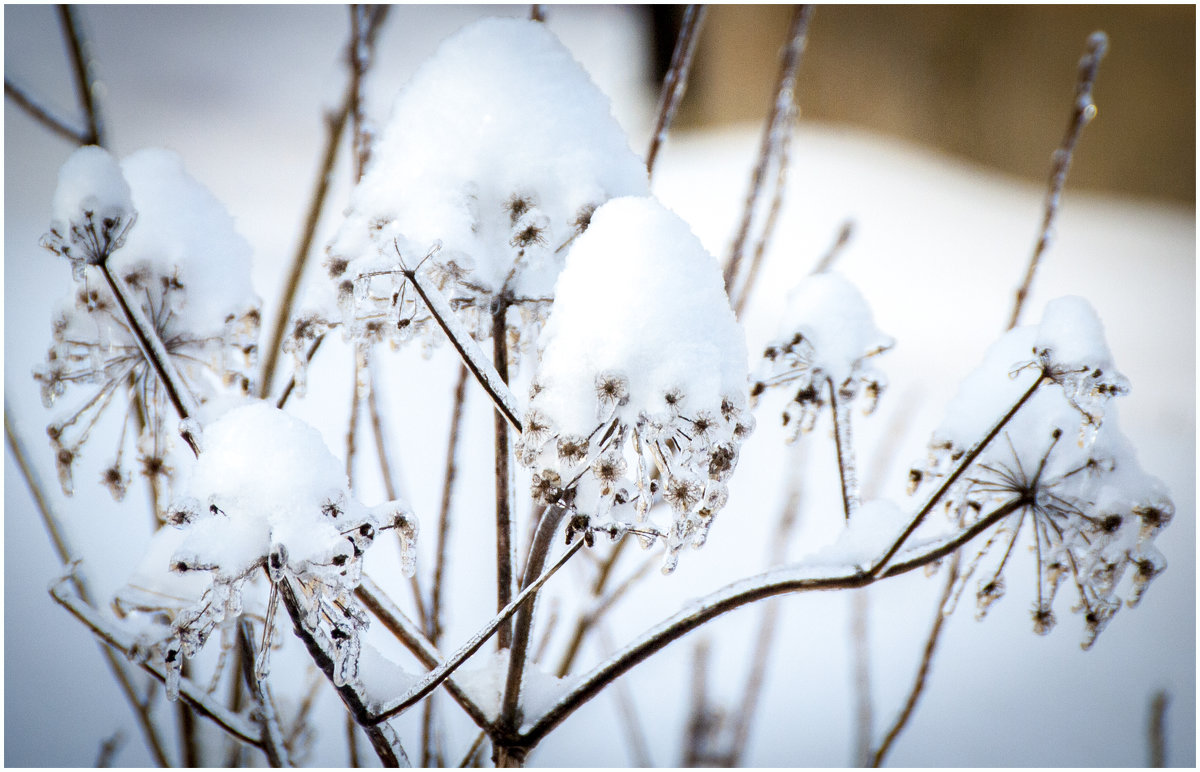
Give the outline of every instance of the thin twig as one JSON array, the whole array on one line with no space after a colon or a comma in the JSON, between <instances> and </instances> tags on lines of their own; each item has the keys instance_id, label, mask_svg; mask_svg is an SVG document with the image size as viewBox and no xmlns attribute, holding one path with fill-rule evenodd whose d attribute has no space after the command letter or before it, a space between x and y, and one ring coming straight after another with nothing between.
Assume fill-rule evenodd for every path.
<instances>
[{"instance_id":1,"label":"thin twig","mask_svg":"<svg viewBox=\"0 0 1200 772\"><path fill-rule=\"evenodd\" d=\"M100 768L107 768L112 766L112 761L125 743L125 737L123 732L118 729L113 735L103 741L100 748L95 762L93 767Z\"/></svg>"},{"instance_id":2,"label":"thin twig","mask_svg":"<svg viewBox=\"0 0 1200 772\"><path fill-rule=\"evenodd\" d=\"M831 269L836 260L841 254L853 235L854 223L853 219L846 219L840 226L837 237L825 254L812 270L811 275L824 273Z\"/></svg>"},{"instance_id":3,"label":"thin twig","mask_svg":"<svg viewBox=\"0 0 1200 772\"><path fill-rule=\"evenodd\" d=\"M52 110L38 102L32 95L9 79L5 78L5 95L14 101L17 106L25 110L30 116L52 132L77 145L88 145L86 130L73 125L70 121L54 114Z\"/></svg>"},{"instance_id":4,"label":"thin twig","mask_svg":"<svg viewBox=\"0 0 1200 772\"><path fill-rule=\"evenodd\" d=\"M831 415L833 420L835 445L845 520L848 524L859 507L859 495L857 489L855 455L852 439L851 414L845 402L839 400L838 390L831 379L826 379L830 394Z\"/></svg>"},{"instance_id":5,"label":"thin twig","mask_svg":"<svg viewBox=\"0 0 1200 772\"><path fill-rule=\"evenodd\" d=\"M933 623L929 634L915 681L903 708L877 749L871 756L870 767L880 767L894 742L907 725L925 686L941 631L948 616L946 608L952 594L957 579L960 560L959 554L955 553L948 568L947 579L938 603Z\"/></svg>"},{"instance_id":6,"label":"thin twig","mask_svg":"<svg viewBox=\"0 0 1200 772\"><path fill-rule=\"evenodd\" d=\"M360 409L359 384L361 379L366 376L361 367L361 359L356 345L352 373L353 381L351 391L351 403L346 436L346 451L345 470L348 484L353 490L355 478L353 471L357 448L357 438Z\"/></svg>"},{"instance_id":7,"label":"thin twig","mask_svg":"<svg viewBox=\"0 0 1200 772\"><path fill-rule=\"evenodd\" d=\"M630 669L666 646L708 622L742 606L779 595L819 591L857 589L926 566L951 554L1006 517L1029 504L1024 498L1016 498L949 538L901 562L894 563L876 562L881 567L875 571L860 570L845 574L815 576L805 567L772 571L735 582L689 604L688 608L655 626L578 680L575 685L539 718L532 722L520 738L524 747L532 748L569 715Z\"/></svg>"},{"instance_id":8,"label":"thin twig","mask_svg":"<svg viewBox=\"0 0 1200 772\"><path fill-rule=\"evenodd\" d=\"M322 153L315 185L303 226L299 243L284 283L279 310L269 343L260 381L259 396L265 398L270 394L283 338L291 315L305 267L325 204L340 144L355 95L353 84L349 84L338 109L326 117L327 133L326 144ZM368 45L373 45L389 6L374 6L375 11L368 24L365 39Z\"/></svg>"},{"instance_id":9,"label":"thin twig","mask_svg":"<svg viewBox=\"0 0 1200 772\"><path fill-rule=\"evenodd\" d=\"M654 766L644 729L645 723L639 719L633 695L626 680L618 680L613 685L611 690L618 710L618 714L627 740L626 747L631 757L631 767L647 769ZM614 649L610 635L603 625L598 629L601 646L610 651Z\"/></svg>"},{"instance_id":10,"label":"thin twig","mask_svg":"<svg viewBox=\"0 0 1200 772\"><path fill-rule=\"evenodd\" d=\"M358 768L362 766L358 752L357 735L356 730L358 725L351 714L347 713L344 722L347 740L348 762L348 768Z\"/></svg>"},{"instance_id":11,"label":"thin twig","mask_svg":"<svg viewBox=\"0 0 1200 772\"><path fill-rule=\"evenodd\" d=\"M1075 95L1071 117L1061 145L1053 155L1053 164L1045 200L1042 227L1024 279L1017 292L1007 329L1013 329L1017 324L1042 256L1053 237L1052 229L1076 144L1083 129L1095 117L1097 110L1091 93L1098 71L1099 64L1106 52L1108 43L1107 36L1102 32L1094 32L1089 38L1087 51L1079 62Z\"/></svg>"},{"instance_id":12,"label":"thin twig","mask_svg":"<svg viewBox=\"0 0 1200 772\"><path fill-rule=\"evenodd\" d=\"M853 643L855 712L855 765L863 766L871 756L871 737L873 721L873 707L871 699L871 692L869 632L869 591L865 588L852 591L851 624L851 638Z\"/></svg>"},{"instance_id":13,"label":"thin twig","mask_svg":"<svg viewBox=\"0 0 1200 772\"><path fill-rule=\"evenodd\" d=\"M441 643L443 616L444 579L447 553L449 525L457 475L457 458L466 397L466 386L469 372L465 366L460 366L453 399L453 410L450 425L435 552L433 581L431 590L430 609L426 627L428 637L435 646Z\"/></svg>"},{"instance_id":14,"label":"thin twig","mask_svg":"<svg viewBox=\"0 0 1200 772\"><path fill-rule=\"evenodd\" d=\"M179 699L174 706L177 715L178 727L178 742L181 747L184 767L197 768L204 766L201 748L198 738L198 722L187 701ZM191 680L192 664L189 660L181 664L182 678Z\"/></svg>"},{"instance_id":15,"label":"thin twig","mask_svg":"<svg viewBox=\"0 0 1200 772\"><path fill-rule=\"evenodd\" d=\"M293 375L281 393L276 403L276 407L282 410L288 401L296 386L296 382L295 375ZM306 365L311 362L326 336L322 335L314 339L306 355ZM262 394L265 399L266 393L265 389Z\"/></svg>"},{"instance_id":16,"label":"thin twig","mask_svg":"<svg viewBox=\"0 0 1200 772\"><path fill-rule=\"evenodd\" d=\"M436 688L469 657L476 652L507 619L511 618L524 603L533 597L545 582L586 543L581 539L566 550L562 556L525 589L507 606L443 663L425 676L406 693L372 718L372 722L379 722L401 713Z\"/></svg>"},{"instance_id":17,"label":"thin twig","mask_svg":"<svg viewBox=\"0 0 1200 772\"><path fill-rule=\"evenodd\" d=\"M689 701L690 705L683 744L683 752L680 766L687 768L715 765L713 755L710 751L710 747L715 745L720 726L718 717L711 708L707 692L707 678L709 669L710 649L710 640L701 636L693 648L691 688Z\"/></svg>"},{"instance_id":18,"label":"thin twig","mask_svg":"<svg viewBox=\"0 0 1200 772\"><path fill-rule=\"evenodd\" d=\"M364 575L362 582L356 590L356 596L371 613L426 667L432 670L442 662L443 658L437 648L421 631L387 596L385 592L368 576ZM478 726L485 729L490 728L490 720L484 712L458 684L452 675L443 683L451 696Z\"/></svg>"},{"instance_id":19,"label":"thin twig","mask_svg":"<svg viewBox=\"0 0 1200 772\"><path fill-rule=\"evenodd\" d=\"M656 123L646 158L647 175L652 177L658 153L665 140L676 112L686 90L695 49L707 12L706 5L689 4L685 9L668 70L665 76L660 94Z\"/></svg>"},{"instance_id":20,"label":"thin twig","mask_svg":"<svg viewBox=\"0 0 1200 772\"><path fill-rule=\"evenodd\" d=\"M95 79L89 53L89 47L76 18L76 9L69 5L59 5L60 18L69 53L76 90L86 123L86 129L82 136L81 144L106 146L102 123L97 105L94 98Z\"/></svg>"},{"instance_id":21,"label":"thin twig","mask_svg":"<svg viewBox=\"0 0 1200 772\"><path fill-rule=\"evenodd\" d=\"M724 269L724 280L727 293L733 296L739 268L743 258L753 218L757 211L768 168L772 162L778 162L778 154L785 137L790 133L795 107L795 78L805 45L808 25L812 11L811 6L797 6L792 18L786 45L783 51L772 107L765 125L757 163L753 172L741 222ZM783 195L777 184L776 195Z\"/></svg>"},{"instance_id":22,"label":"thin twig","mask_svg":"<svg viewBox=\"0 0 1200 772\"><path fill-rule=\"evenodd\" d=\"M205 689L195 684L191 679L183 678L180 683L180 697L190 703L200 715L212 720L216 725L237 738L255 747L261 747L258 729L240 715L231 713L208 695ZM52 597L88 628L100 640L118 651L125 652L132 650L136 643L130 635L112 625L93 609L82 602L78 596L73 597L64 590L63 585L71 580L65 577L51 588ZM147 661L140 664L143 670L165 683L166 675Z\"/></svg>"},{"instance_id":23,"label":"thin twig","mask_svg":"<svg viewBox=\"0 0 1200 772\"><path fill-rule=\"evenodd\" d=\"M500 411L493 414L494 434L494 455L497 591L497 610L503 609L512 600L516 572L515 563L515 541L513 515L512 451L508 423ZM508 379L507 317L508 303L502 296L494 301L492 319L493 365L500 380L507 385ZM505 622L498 631L497 644L500 649L511 649L513 645L513 629L511 624ZM528 609L518 616L530 616L532 603ZM524 657L523 649L519 656Z\"/></svg>"},{"instance_id":24,"label":"thin twig","mask_svg":"<svg viewBox=\"0 0 1200 772\"><path fill-rule=\"evenodd\" d=\"M1169 702L1169 693L1165 690L1159 690L1153 695L1150 705L1150 713L1147 730L1148 736L1149 767L1161 768L1166 766L1166 728L1165 724L1166 712Z\"/></svg>"},{"instance_id":25,"label":"thin twig","mask_svg":"<svg viewBox=\"0 0 1200 772\"><path fill-rule=\"evenodd\" d=\"M30 492L55 551L64 566L76 565L76 569L67 575L83 604L91 606L93 597L86 579L77 568L78 555L69 545L58 514L51 505L36 471L30 463L24 444L10 418L14 414L6 399L4 409L4 422L6 438L10 451ZM141 698L126 665L110 647L101 644L100 648L118 685L134 712L142 732L144 740L158 766L171 766L163 740L150 712L149 701Z\"/></svg>"},{"instance_id":26,"label":"thin twig","mask_svg":"<svg viewBox=\"0 0 1200 772\"><path fill-rule=\"evenodd\" d=\"M244 615L238 621L238 645L242 667L241 675L254 697L257 704L257 716L262 728L261 746L266 754L270 766L278 768L291 766L269 686L265 679L259 679L256 674L255 663L257 659L250 623Z\"/></svg>"}]
</instances>

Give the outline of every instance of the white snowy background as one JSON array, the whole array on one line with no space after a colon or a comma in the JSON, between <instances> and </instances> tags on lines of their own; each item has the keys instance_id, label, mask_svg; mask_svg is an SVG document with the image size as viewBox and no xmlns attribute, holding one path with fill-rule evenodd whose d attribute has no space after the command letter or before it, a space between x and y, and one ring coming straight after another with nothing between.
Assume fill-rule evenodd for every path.
<instances>
[{"instance_id":1,"label":"white snowy background","mask_svg":"<svg viewBox=\"0 0 1200 772\"><path fill-rule=\"evenodd\" d=\"M1121 610L1091 652L1079 651L1081 620L1060 602L1058 628L1046 638L1032 634L1033 557L1022 552L1008 571L1009 592L979 624L966 603L948 623L924 699L888 761L899 766L1139 766L1145 764L1148 705L1155 690L1168 689L1168 764L1195 765L1195 232L1193 208L1079 193L1067 187L1056 240L1040 272L1024 320L1036 322L1046 301L1067 293L1087 296L1103 320L1115 362L1134 386L1118 410L1144 469L1162 478L1173 494L1177 518L1156 541L1170 564L1138 608ZM848 217L856 232L838 265L873 306L877 326L898 341L877 363L892 382L876 414L855 424L865 494L907 504L903 482L956 387L1003 328L1041 218L1042 189L881 137L802 121L795 137L786 208L744 323L752 356L771 336L787 290L813 266ZM341 98L348 15L343 7L127 7L84 9L105 86L102 102L115 155L157 145L180 152L189 171L223 202L254 249L254 282L270 322L307 203L324 134L321 115ZM5 101L5 400L101 597L111 597L132 572L149 538L147 510L132 495L119 507L94 480L109 450L84 454L71 500L59 493L44 428L49 419L30 373L50 344L50 310L69 289L69 268L36 245L48 222L57 169L73 149ZM102 741L120 728L128 739L115 761L125 766L150 763L133 721L90 637L45 591L61 571L17 470L5 452L5 764L15 766L92 765ZM762 568L783 496L783 470L801 455L808 467L799 529L788 549L793 561L834 540L842 518L827 417L795 452L783 446L777 398L758 407L758 429L745 446L730 498L702 551L684 554L675 575L652 574L611 616L611 640L625 641L694 598ZM786 597L764 700L745 762L751 765L822 766L852 764L854 714L849 593ZM380 387L406 494L430 535L437 509L456 359L444 346L426 361L415 349L387 357ZM653 190L720 257L727 251L759 140L758 125L671 137L655 175ZM448 649L487 620L492 599L491 409L477 388L468 397L450 566ZM624 8L551 7L549 24L611 100L636 152L645 149L655 94L645 70L647 35L639 11ZM942 581L916 573L869 589L869 641L876 742L901 705L915 671ZM369 86L368 114L382 121L405 78L454 30L482 14L524 14L527 8L398 7L385 24ZM669 647L627 675L655 765L677 765L686 717L693 637ZM5 72L64 110L75 102L53 7L5 8ZM612 696L602 695L565 722L529 759L533 765L631 765ZM343 453L352 359L340 342L318 353L307 398L292 400L289 410L320 428L334 453ZM701 629L712 645L710 691L731 706L738 697L760 612L751 606ZM322 733L308 764L345 765L345 734L335 696L321 695ZM571 567L553 581L540 609L568 609L589 576ZM327 243L349 194L349 161L342 159L317 243ZM454 762L476 733L447 700L447 746ZM398 577L393 556L371 553L366 569L386 586ZM413 754L420 733L415 711L394 723ZM370 505L383 499L366 459L360 498ZM431 538L419 546L418 571L428 571ZM579 667L598 661L604 651L586 649ZM1065 116L1072 73L1062 73ZM274 677L285 677L288 659L278 659ZM485 655L467 664L486 672ZM1097 96L1104 117L1102 71Z\"/></svg>"}]
</instances>

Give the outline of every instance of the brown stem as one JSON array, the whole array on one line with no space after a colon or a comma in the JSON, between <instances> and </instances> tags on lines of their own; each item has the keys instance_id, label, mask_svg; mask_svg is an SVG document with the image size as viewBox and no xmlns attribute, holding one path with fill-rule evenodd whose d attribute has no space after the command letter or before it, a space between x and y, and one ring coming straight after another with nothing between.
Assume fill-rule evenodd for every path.
<instances>
[{"instance_id":1,"label":"brown stem","mask_svg":"<svg viewBox=\"0 0 1200 772\"><path fill-rule=\"evenodd\" d=\"M1087 51L1079 62L1075 96L1071 117L1061 145L1055 152L1044 205L1043 221L1037 242L1024 278L1017 292L1007 329L1013 329L1017 324L1043 254L1053 237L1052 229L1076 144L1083 129L1096 116L1096 107L1092 97L1092 90L1098 71L1099 64L1107 50L1107 36L1101 32L1095 32L1089 38Z\"/></svg>"},{"instance_id":2,"label":"brown stem","mask_svg":"<svg viewBox=\"0 0 1200 772\"><path fill-rule=\"evenodd\" d=\"M293 375L281 393L276 403L276 407L282 410L286 404L294 390L296 385L295 376ZM314 339L306 355L306 363L310 363L326 336L322 335ZM263 395L265 399L266 392L264 390Z\"/></svg>"},{"instance_id":3,"label":"brown stem","mask_svg":"<svg viewBox=\"0 0 1200 772\"><path fill-rule=\"evenodd\" d=\"M34 97L8 78L4 78L5 96L9 98L19 107L23 109L35 120L54 133L71 142L78 145L85 145L89 144L86 132L72 125L66 120L56 115L47 107L39 103Z\"/></svg>"},{"instance_id":4,"label":"brown stem","mask_svg":"<svg viewBox=\"0 0 1200 772\"><path fill-rule=\"evenodd\" d=\"M668 70L665 76L660 94L657 119L646 159L647 175L652 177L658 153L665 140L676 112L686 90L694 53L707 11L706 5L690 4L685 9Z\"/></svg>"},{"instance_id":5,"label":"brown stem","mask_svg":"<svg viewBox=\"0 0 1200 772\"><path fill-rule=\"evenodd\" d=\"M850 412L845 404L838 399L838 390L831 379L827 379L830 396L831 415L833 420L835 445L845 519L848 524L859 505L859 497L857 488L850 416Z\"/></svg>"},{"instance_id":6,"label":"brown stem","mask_svg":"<svg viewBox=\"0 0 1200 772\"><path fill-rule=\"evenodd\" d=\"M854 221L847 218L840 226L837 237L826 253L812 270L811 275L824 273L831 269L833 265L853 235Z\"/></svg>"},{"instance_id":7,"label":"brown stem","mask_svg":"<svg viewBox=\"0 0 1200 772\"><path fill-rule=\"evenodd\" d=\"M266 681L258 678L255 671L256 655L251 626L248 620L243 615L238 622L238 648L240 656L242 678L253 695L257 704L257 715L262 728L261 746L266 754L270 766L277 768L291 766L270 690Z\"/></svg>"},{"instance_id":8,"label":"brown stem","mask_svg":"<svg viewBox=\"0 0 1200 772\"><path fill-rule=\"evenodd\" d=\"M796 74L805 45L808 25L812 11L811 6L803 5L797 7L793 15L788 35L788 42L783 51L773 104L765 125L757 163L753 172L741 222L724 269L724 279L727 292L732 297L753 218L758 209L769 165L777 159L784 136L790 132L790 123L795 110L794 87Z\"/></svg>"},{"instance_id":9,"label":"brown stem","mask_svg":"<svg viewBox=\"0 0 1200 772\"><path fill-rule=\"evenodd\" d=\"M430 602L430 611L426 627L429 638L435 646L441 643L443 616L444 579L448 541L449 524L457 475L457 458L469 371L464 365L460 367L453 400L453 407L447 451L437 535L433 580Z\"/></svg>"},{"instance_id":10,"label":"brown stem","mask_svg":"<svg viewBox=\"0 0 1200 772\"><path fill-rule=\"evenodd\" d=\"M302 229L300 241L284 283L279 310L269 343L260 381L259 396L263 398L270 394L283 338L285 334L317 227L323 212L338 151L355 95L352 83L347 89L339 109L326 117L327 131L326 144L321 157L317 179ZM389 6L374 6L375 12L369 20L365 38L368 45L373 45Z\"/></svg>"},{"instance_id":11,"label":"brown stem","mask_svg":"<svg viewBox=\"0 0 1200 772\"><path fill-rule=\"evenodd\" d=\"M69 5L60 5L59 9L61 22L69 53L76 90L87 124L86 132L82 135L80 144L106 146L102 123L93 93L95 83L89 59L87 42L82 34L76 19L76 9Z\"/></svg>"},{"instance_id":12,"label":"brown stem","mask_svg":"<svg viewBox=\"0 0 1200 772\"><path fill-rule=\"evenodd\" d=\"M14 414L6 400L4 408L4 426L8 447L29 490L56 553L64 566L74 565L78 559L66 540L59 516L51 505L35 469L31 466L25 447L10 418ZM171 766L159 731L153 720L148 700L144 701L139 695L127 666L109 646L100 645L101 650L118 685L135 714L145 742L158 766ZM92 595L89 584L77 568L68 575L79 599L88 606L92 606Z\"/></svg>"},{"instance_id":13,"label":"brown stem","mask_svg":"<svg viewBox=\"0 0 1200 772\"><path fill-rule=\"evenodd\" d=\"M1166 767L1166 743L1165 718L1169 700L1169 696L1166 690L1158 690L1151 700L1148 726L1149 766L1156 768Z\"/></svg>"},{"instance_id":14,"label":"brown stem","mask_svg":"<svg viewBox=\"0 0 1200 772\"><path fill-rule=\"evenodd\" d=\"M502 413L496 412L493 416L494 424L496 528L497 548L497 611L511 603L515 574L515 550L512 511L512 473L510 462L512 457L507 422ZM507 301L501 297L496 299L492 315L493 365L501 381L507 384L508 378L507 327ZM505 623L499 629L497 642L500 649L511 649L513 632L511 624Z\"/></svg>"},{"instance_id":15,"label":"brown stem","mask_svg":"<svg viewBox=\"0 0 1200 772\"><path fill-rule=\"evenodd\" d=\"M947 616L946 607L951 597L958 575L960 556L956 552L948 568L947 579L942 592L916 677L904 706L878 748L872 755L870 766L880 767L894 742L907 725L925 686L941 631Z\"/></svg>"}]
</instances>

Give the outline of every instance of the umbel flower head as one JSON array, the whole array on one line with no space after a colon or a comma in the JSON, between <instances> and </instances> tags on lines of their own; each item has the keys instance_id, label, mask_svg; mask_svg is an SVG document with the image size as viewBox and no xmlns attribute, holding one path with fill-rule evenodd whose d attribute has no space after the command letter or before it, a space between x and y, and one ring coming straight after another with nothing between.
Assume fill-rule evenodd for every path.
<instances>
[{"instance_id":1,"label":"umbel flower head","mask_svg":"<svg viewBox=\"0 0 1200 772\"><path fill-rule=\"evenodd\" d=\"M176 154L162 150L142 150L119 164L101 147L85 147L75 152L61 169L50 230L42 244L71 262L76 283L73 295L60 306L53 323L53 341L44 364L34 370L47 408L78 384L95 387L81 406L48 427L64 492L72 492L74 461L104 412L114 402L125 403L115 462L104 471L103 482L119 500L131 477L123 460L128 427L133 426L142 471L158 485L167 471L175 418L167 392L144 357L118 301L96 267L102 265L128 289L128 295L157 334L193 397L201 403L229 388L242 393L249 391L257 354L259 302L250 285L249 245L234 231L231 217L206 189L187 174Z\"/></svg>"},{"instance_id":2,"label":"umbel flower head","mask_svg":"<svg viewBox=\"0 0 1200 772\"><path fill-rule=\"evenodd\" d=\"M632 505L640 534L663 537L668 550L664 571L672 570L684 545L702 546L714 517L726 504L729 479L737 464L741 443L755 425L747 407L747 372L744 336L730 308L717 264L682 220L651 198L619 198L596 210L590 229L574 243L556 290L557 299L543 335L541 357L517 450L518 459L533 470L533 496L543 503L561 506L578 518L618 518ZM665 530L645 522L656 497L670 505L671 523Z\"/></svg>"},{"instance_id":3,"label":"umbel flower head","mask_svg":"<svg viewBox=\"0 0 1200 772\"><path fill-rule=\"evenodd\" d=\"M1120 432L1110 398L1128 392L1127 382L1114 367L1098 317L1084 299L1067 297L1049 303L1040 326L1013 329L989 349L981 366L966 378L932 440L929 462L910 473L914 488L943 478L972 444L1041 376L1044 382L958 480L947 495L947 511L965 526L997 512L1007 512L963 573L963 586L975 574L979 617L1005 593L1004 572L1022 535L1036 559L1037 593L1031 611L1035 631L1046 635L1057 623L1053 603L1062 584L1072 586L1085 627L1082 646L1089 649L1124 600L1131 606L1138 604L1150 581L1165 569L1165 560L1153 543L1156 536L1172 517L1175 509L1162 483L1142 470L1129 443Z\"/></svg>"},{"instance_id":4,"label":"umbel flower head","mask_svg":"<svg viewBox=\"0 0 1200 772\"><path fill-rule=\"evenodd\" d=\"M778 337L765 348L759 377L750 389L754 399L769 389L785 387L796 391L783 412L783 424L789 428L789 441L794 441L800 432L811 430L819 413L829 398L829 389L834 389L840 402L847 403L864 394L863 412L871 413L887 383L885 376L871 364L871 359L894 346L894 340L876 328L871 310L857 288L837 272L829 271L807 276L790 294Z\"/></svg>"},{"instance_id":5,"label":"umbel flower head","mask_svg":"<svg viewBox=\"0 0 1200 772\"><path fill-rule=\"evenodd\" d=\"M327 320L340 323L350 340L399 344L419 334L430 344L439 334L424 305L398 268L398 252L429 284L446 296L470 334L481 340L491 337L495 305L501 303L515 312L504 333L515 357L522 341L533 338L545 315L568 245L586 229L596 208L614 195L646 195L649 186L643 161L631 151L605 97L558 39L542 23L513 19L486 19L470 25L446 40L398 95L389 120L372 151L371 165L354 191L345 221L328 247L325 265L336 294L338 311ZM302 338L289 346L301 360Z\"/></svg>"},{"instance_id":6,"label":"umbel flower head","mask_svg":"<svg viewBox=\"0 0 1200 772\"><path fill-rule=\"evenodd\" d=\"M414 570L417 524L406 503L395 501L368 509L351 496L342 466L326 447L317 430L265 403L255 402L231 410L205 428L205 448L193 468L183 495L172 503L170 521L185 532L165 567L179 573L208 575L212 580L197 602L173 612L170 630L161 646L175 689L182 658L194 656L218 626L242 613L244 583L263 572L275 587L284 581L305 606L301 623L326 649L334 663L337 686L356 679L360 632L367 626L367 617L351 595L361 579L362 556L380 530L397 529L402 541L402 570L410 576ZM266 613L269 627L273 618L273 603Z\"/></svg>"}]
</instances>

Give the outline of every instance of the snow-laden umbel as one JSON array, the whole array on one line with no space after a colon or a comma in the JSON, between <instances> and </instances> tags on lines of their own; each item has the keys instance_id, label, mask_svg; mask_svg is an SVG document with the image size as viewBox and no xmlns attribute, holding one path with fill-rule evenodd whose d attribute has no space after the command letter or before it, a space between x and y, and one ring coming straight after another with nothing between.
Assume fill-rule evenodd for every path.
<instances>
[{"instance_id":1,"label":"snow-laden umbel","mask_svg":"<svg viewBox=\"0 0 1200 772\"><path fill-rule=\"evenodd\" d=\"M610 103L558 39L542 23L511 19L486 19L470 25L445 41L398 95L390 119L373 147L370 166L354 192L345 220L327 250L326 269L336 288L343 331L354 340L401 342L422 331L434 334L427 309L397 269L402 261L445 295L469 331L480 340L491 335L493 303L498 299L519 312L521 322L508 325L511 344L520 342L523 327L542 320L569 243L587 228L594 209L613 196L646 194L647 173L611 113ZM299 320L289 347L302 358L305 339L322 330L308 315Z\"/></svg>"},{"instance_id":2,"label":"snow-laden umbel","mask_svg":"<svg viewBox=\"0 0 1200 772\"><path fill-rule=\"evenodd\" d=\"M171 571L209 573L213 582L197 603L175 614L171 640L165 644L165 659L176 679L182 656L194 656L217 626L241 612L243 583L263 569L274 586L285 581L305 605L302 625L326 650L335 663L334 676L338 686L356 678L360 631L367 626L367 617L351 595L361 578L361 558L379 530L396 528L401 536L404 572L412 575L417 525L406 504L396 501L368 509L351 496L342 464L330 453L317 430L267 404L258 402L232 409L205 428L205 445L186 485L186 494L172 503L171 518L187 532L169 560ZM267 627L271 627L274 602L268 610Z\"/></svg>"},{"instance_id":3,"label":"snow-laden umbel","mask_svg":"<svg viewBox=\"0 0 1200 772\"><path fill-rule=\"evenodd\" d=\"M651 198L619 198L596 210L590 228L574 243L556 288L556 301L543 333L540 362L517 451L520 461L534 470L533 495L543 503L560 505L575 514L594 517L618 516L613 507L633 501L639 522L645 520L657 491L670 506L673 524L663 534L669 552L664 570L672 570L684 545L702 546L713 517L727 503L727 482L736 465L742 440L754 427L747 406L747 358L744 336L731 311L717 263L682 220ZM652 479L650 464L658 467L659 479ZM659 533L650 525L643 533Z\"/></svg>"},{"instance_id":4,"label":"snow-laden umbel","mask_svg":"<svg viewBox=\"0 0 1200 772\"><path fill-rule=\"evenodd\" d=\"M53 323L53 340L45 364L35 370L45 404L49 407L74 384L98 387L80 408L48 426L64 491L73 490L72 466L98 415L132 384L133 409L122 408L125 421L135 425L142 471L157 483L165 472L175 418L166 391L141 353L135 335L97 266L104 265L124 286L164 345L192 396L201 402L217 394L219 383L243 393L249 390L256 361L260 303L250 284L250 246L234 229L233 220L212 194L186 172L179 157L170 151L149 149L133 154L119 164L101 147L77 149L63 166L55 195L52 225L42 244L71 261L77 282L73 297L61 303ZM103 481L119 500L130 479L124 462L124 433Z\"/></svg>"},{"instance_id":5,"label":"snow-laden umbel","mask_svg":"<svg viewBox=\"0 0 1200 772\"><path fill-rule=\"evenodd\" d=\"M894 345L894 340L876 328L872 311L857 288L838 272L823 272L806 277L790 292L777 337L765 347L760 374L751 391L754 398L771 388L786 387L796 391L784 410L783 423L790 428L789 441L794 440L801 431L810 431L820 411L830 398L829 388L836 389L839 406L847 404L865 391L864 412L872 412L887 382L885 376L869 360Z\"/></svg>"},{"instance_id":6,"label":"snow-laden umbel","mask_svg":"<svg viewBox=\"0 0 1200 772\"><path fill-rule=\"evenodd\" d=\"M1074 588L1085 624L1083 647L1088 649L1122 603L1136 606L1150 581L1165 569L1165 560L1153 543L1158 532L1172 517L1175 509L1162 483L1140 468L1134 451L1117 426L1116 411L1108 400L1129 390L1125 378L1114 368L1098 316L1085 300L1069 296L1049 303L1040 325L1011 330L988 350L982 364L965 379L930 443L930 461L910 472L914 488L938 483L1037 382L1039 386L952 487L946 500L948 513L966 526L999 511L1005 513L963 574L963 585L975 576L979 617L1005 592L1003 573L1021 533L1036 556L1037 593L1032 610L1034 630L1045 635L1055 625L1054 598L1064 580ZM1127 584L1120 581L1127 572L1133 574Z\"/></svg>"}]
</instances>

